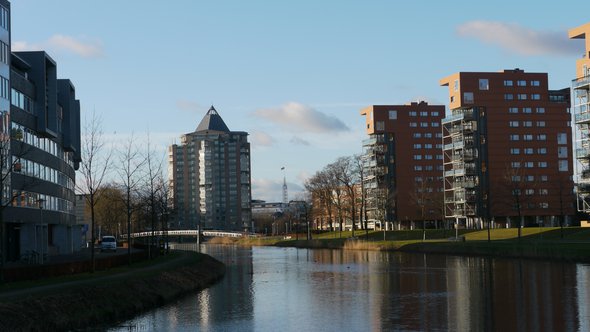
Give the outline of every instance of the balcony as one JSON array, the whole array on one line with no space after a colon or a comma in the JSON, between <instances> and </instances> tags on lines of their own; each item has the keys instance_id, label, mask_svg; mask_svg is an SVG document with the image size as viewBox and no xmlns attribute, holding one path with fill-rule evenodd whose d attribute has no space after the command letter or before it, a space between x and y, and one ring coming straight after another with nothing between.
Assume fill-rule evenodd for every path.
<instances>
[{"instance_id":1,"label":"balcony","mask_svg":"<svg viewBox=\"0 0 590 332\"><path fill-rule=\"evenodd\" d=\"M586 105L581 105L580 109L579 110L580 113L575 114L575 122L578 124L590 122L590 114L586 109Z\"/></svg>"},{"instance_id":2,"label":"balcony","mask_svg":"<svg viewBox=\"0 0 590 332\"><path fill-rule=\"evenodd\" d=\"M590 89L590 76L585 76L580 78L579 78L572 81L572 85L574 89L579 89L581 88Z\"/></svg>"},{"instance_id":3,"label":"balcony","mask_svg":"<svg viewBox=\"0 0 590 332\"><path fill-rule=\"evenodd\" d=\"M590 193L590 183L578 183L577 188L577 192L580 194L585 194Z\"/></svg>"},{"instance_id":4,"label":"balcony","mask_svg":"<svg viewBox=\"0 0 590 332\"><path fill-rule=\"evenodd\" d=\"M576 158L579 159L583 159L590 158L590 149L588 148L580 148L576 149Z\"/></svg>"}]
</instances>

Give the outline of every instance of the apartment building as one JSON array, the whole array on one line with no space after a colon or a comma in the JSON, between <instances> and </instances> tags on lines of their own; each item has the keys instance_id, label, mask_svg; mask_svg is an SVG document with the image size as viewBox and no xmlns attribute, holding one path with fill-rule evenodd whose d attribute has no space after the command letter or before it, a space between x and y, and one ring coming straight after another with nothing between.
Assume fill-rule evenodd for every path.
<instances>
[{"instance_id":1,"label":"apartment building","mask_svg":"<svg viewBox=\"0 0 590 332\"><path fill-rule=\"evenodd\" d=\"M443 144L445 217L454 219L461 226L476 228L484 227L488 225L513 227L539 225L558 225L574 214L572 144L569 88L553 91L548 89L548 77L546 73L527 73L519 68L497 72L459 72L441 80L440 85L448 87L451 114L442 121Z\"/></svg>"},{"instance_id":2,"label":"apartment building","mask_svg":"<svg viewBox=\"0 0 590 332\"><path fill-rule=\"evenodd\" d=\"M173 227L181 229L207 229L241 231L251 229L251 177L250 144L247 140L247 132L230 131L216 109L212 106L200 122L195 131L182 136L180 145L169 146L169 180L175 214Z\"/></svg>"},{"instance_id":3,"label":"apartment building","mask_svg":"<svg viewBox=\"0 0 590 332\"><path fill-rule=\"evenodd\" d=\"M578 162L577 177L577 192L578 196L577 205L578 210L586 213L590 213L590 23L569 30L569 38L574 39L585 39L585 51L583 57L576 61L576 77L572 83L574 116L577 129L576 134L576 158Z\"/></svg>"},{"instance_id":4,"label":"apartment building","mask_svg":"<svg viewBox=\"0 0 590 332\"><path fill-rule=\"evenodd\" d=\"M442 170L441 121L445 115L445 105L430 105L425 102L413 102L406 105L372 105L360 111L365 116L367 133L370 137L363 141L364 153L364 186L366 190L368 219L375 221L386 221L397 229L421 228L426 221L429 227L434 227L442 221L443 192Z\"/></svg>"}]
</instances>

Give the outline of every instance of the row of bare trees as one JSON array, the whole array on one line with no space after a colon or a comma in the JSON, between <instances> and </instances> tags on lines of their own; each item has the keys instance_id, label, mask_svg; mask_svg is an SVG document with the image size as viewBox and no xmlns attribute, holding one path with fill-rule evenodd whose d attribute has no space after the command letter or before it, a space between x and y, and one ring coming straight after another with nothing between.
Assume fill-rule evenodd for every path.
<instances>
[{"instance_id":1,"label":"row of bare trees","mask_svg":"<svg viewBox=\"0 0 590 332\"><path fill-rule=\"evenodd\" d=\"M320 218L320 224L315 227L322 229L327 229L334 231L336 222L341 232L345 227L346 220L350 221L353 234L357 227L357 219L361 229L367 229L367 225L365 196L362 184L363 172L362 160L360 155L354 155L339 158L334 162L327 165L321 170L317 172L305 182L304 186L311 196L313 203L314 214L322 216L327 219L327 225L323 224L325 218Z\"/></svg>"},{"instance_id":2,"label":"row of bare trees","mask_svg":"<svg viewBox=\"0 0 590 332\"><path fill-rule=\"evenodd\" d=\"M163 163L162 158L157 158L148 136L145 143L140 145L134 135L116 150L107 145L102 130L100 118L93 114L91 119L85 124L85 130L82 147L82 160L79 172L81 176L77 182L77 190L85 196L86 206L90 216L91 242L91 258L94 271L94 245L96 241L98 227L110 234L117 235L125 234L128 239L128 263L131 264L131 249L130 234L137 231L151 230L152 234L148 248L152 257L151 249L154 244L154 232L159 229L167 229L167 218L170 213L168 185L163 173ZM124 226L124 233L120 225Z\"/></svg>"}]
</instances>

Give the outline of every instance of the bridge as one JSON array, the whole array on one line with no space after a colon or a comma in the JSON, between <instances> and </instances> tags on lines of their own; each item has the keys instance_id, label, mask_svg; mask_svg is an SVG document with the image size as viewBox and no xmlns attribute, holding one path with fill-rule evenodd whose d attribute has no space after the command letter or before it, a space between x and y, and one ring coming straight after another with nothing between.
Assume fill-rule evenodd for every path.
<instances>
[{"instance_id":1,"label":"bridge","mask_svg":"<svg viewBox=\"0 0 590 332\"><path fill-rule=\"evenodd\" d=\"M150 231L134 233L130 234L130 238L139 238L155 236L190 236L194 237L198 236L198 230L169 230L167 231ZM254 234L250 234L241 232L236 232L216 230L202 230L200 235L207 237L236 237L251 236ZM121 234L119 239L127 239L127 234Z\"/></svg>"}]
</instances>

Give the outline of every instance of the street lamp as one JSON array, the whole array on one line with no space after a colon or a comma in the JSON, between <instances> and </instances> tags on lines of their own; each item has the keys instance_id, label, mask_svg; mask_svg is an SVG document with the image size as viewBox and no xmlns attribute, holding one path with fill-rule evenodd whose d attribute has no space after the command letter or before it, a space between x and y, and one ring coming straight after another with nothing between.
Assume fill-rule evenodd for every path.
<instances>
[{"instance_id":1,"label":"street lamp","mask_svg":"<svg viewBox=\"0 0 590 332\"><path fill-rule=\"evenodd\" d=\"M42 228L43 226L43 211L45 200L46 199L40 198L37 201L39 207L40 213L40 221L39 223ZM43 235L41 237L41 245L39 249L39 263L42 264L44 263L44 252L45 252ZM42 231L41 234L43 234L44 233Z\"/></svg>"}]
</instances>

